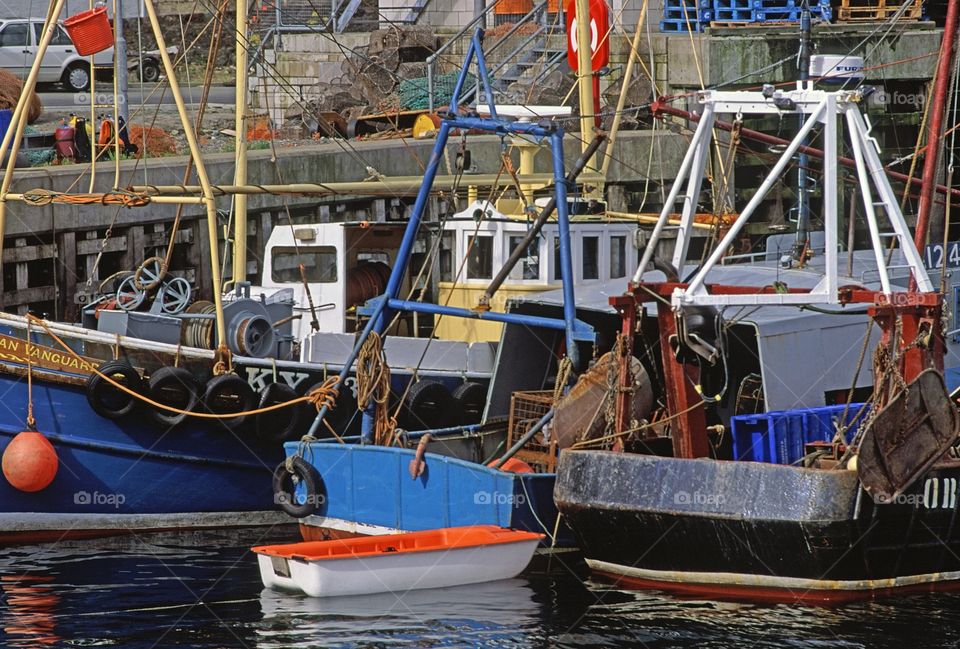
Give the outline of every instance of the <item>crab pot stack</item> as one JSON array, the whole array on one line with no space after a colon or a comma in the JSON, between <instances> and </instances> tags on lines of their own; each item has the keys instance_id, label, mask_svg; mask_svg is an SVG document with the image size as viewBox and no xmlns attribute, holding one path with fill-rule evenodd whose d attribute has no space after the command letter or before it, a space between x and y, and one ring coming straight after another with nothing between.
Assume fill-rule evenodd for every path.
<instances>
[{"instance_id":1,"label":"crab pot stack","mask_svg":"<svg viewBox=\"0 0 960 649\"><path fill-rule=\"evenodd\" d=\"M713 0L665 0L663 19L660 23L660 32L675 33L694 31L701 32L713 19Z\"/></svg>"},{"instance_id":2,"label":"crab pot stack","mask_svg":"<svg viewBox=\"0 0 960 649\"><path fill-rule=\"evenodd\" d=\"M903 0L841 0L837 19L842 22L875 21L883 21L895 15L903 4ZM923 13L923 0L912 0L909 7L901 14L901 20L920 20Z\"/></svg>"},{"instance_id":3,"label":"crab pot stack","mask_svg":"<svg viewBox=\"0 0 960 649\"><path fill-rule=\"evenodd\" d=\"M712 5L713 14L712 25L717 26L748 25L766 25L780 23L797 23L801 20L803 0L713 0ZM809 6L812 19L828 23L832 17L831 0L809 0Z\"/></svg>"}]
</instances>

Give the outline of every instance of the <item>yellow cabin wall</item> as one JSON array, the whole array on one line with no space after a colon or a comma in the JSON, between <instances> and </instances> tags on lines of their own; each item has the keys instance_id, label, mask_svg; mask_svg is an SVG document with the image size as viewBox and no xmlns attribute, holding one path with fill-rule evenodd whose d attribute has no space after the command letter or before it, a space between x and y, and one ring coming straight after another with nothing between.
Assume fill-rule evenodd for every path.
<instances>
[{"instance_id":1,"label":"yellow cabin wall","mask_svg":"<svg viewBox=\"0 0 960 649\"><path fill-rule=\"evenodd\" d=\"M460 340L469 342L490 341L498 342L501 337L503 323L455 317L442 317L435 329L435 334L439 339L452 340ZM473 286L455 285L450 282L439 282L439 304L462 308L473 309L486 289L486 284ZM544 292L558 287L545 284L505 284L496 293L491 301L491 310L503 313L507 301L512 297L528 293Z\"/></svg>"}]
</instances>

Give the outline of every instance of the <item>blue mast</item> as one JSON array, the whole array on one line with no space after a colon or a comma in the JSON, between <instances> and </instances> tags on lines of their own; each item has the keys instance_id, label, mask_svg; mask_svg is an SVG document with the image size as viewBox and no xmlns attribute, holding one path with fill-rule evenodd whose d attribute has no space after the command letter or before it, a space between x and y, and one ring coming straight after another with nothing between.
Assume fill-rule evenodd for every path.
<instances>
[{"instance_id":1,"label":"blue mast","mask_svg":"<svg viewBox=\"0 0 960 649\"><path fill-rule=\"evenodd\" d=\"M483 30L478 28L473 36L453 92L449 110L443 119L408 223L384 294L368 302L363 311L370 312L370 317L338 376L336 387L340 388L351 369L363 345L372 332L383 334L397 310L488 320L565 331L566 352L575 367L579 367L578 341L595 341L592 328L577 320L569 234L569 211L563 154L563 128L552 122L532 123L510 122L498 118L482 48ZM564 301L563 320L509 313L483 312L399 299L400 288L420 226L428 205L428 199L452 129L480 130L500 135L521 134L550 140L560 244L560 264ZM458 106L470 65L474 59L487 97L490 117L458 116ZM373 404L364 409L361 438L365 444L373 440ZM315 436L328 410L325 405L316 416L307 434Z\"/></svg>"}]
</instances>

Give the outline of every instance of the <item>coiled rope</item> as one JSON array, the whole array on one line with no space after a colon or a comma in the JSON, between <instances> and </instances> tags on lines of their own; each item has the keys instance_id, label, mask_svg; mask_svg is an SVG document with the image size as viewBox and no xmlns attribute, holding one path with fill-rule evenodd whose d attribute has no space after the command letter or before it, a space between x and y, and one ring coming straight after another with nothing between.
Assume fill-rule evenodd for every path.
<instances>
[{"instance_id":1,"label":"coiled rope","mask_svg":"<svg viewBox=\"0 0 960 649\"><path fill-rule=\"evenodd\" d=\"M111 377L94 368L93 372L119 390L153 407L169 412L204 419L230 419L241 417L253 416L286 408L301 403L307 402L312 404L319 410L325 406L329 409L334 408L338 392L335 388L337 377L330 377L308 394L288 401L244 412L221 414L187 411L158 402L127 387L116 381ZM29 314L26 317L28 323L33 322L39 324L54 341L68 354L79 361L87 362L52 331L44 320Z\"/></svg>"},{"instance_id":2,"label":"coiled rope","mask_svg":"<svg viewBox=\"0 0 960 649\"><path fill-rule=\"evenodd\" d=\"M129 208L146 206L151 203L151 198L148 194L125 191L118 191L103 193L69 194L38 188L23 193L22 200L29 205L40 206L56 203L78 205L118 205Z\"/></svg>"},{"instance_id":3,"label":"coiled rope","mask_svg":"<svg viewBox=\"0 0 960 649\"><path fill-rule=\"evenodd\" d=\"M375 443L379 445L392 444L394 434L397 424L396 416L391 416L389 412L389 402L391 383L390 369L386 361L381 335L372 331L358 353L356 365L357 398L358 408L362 410L368 407L373 400L375 408L375 422L374 431Z\"/></svg>"}]
</instances>

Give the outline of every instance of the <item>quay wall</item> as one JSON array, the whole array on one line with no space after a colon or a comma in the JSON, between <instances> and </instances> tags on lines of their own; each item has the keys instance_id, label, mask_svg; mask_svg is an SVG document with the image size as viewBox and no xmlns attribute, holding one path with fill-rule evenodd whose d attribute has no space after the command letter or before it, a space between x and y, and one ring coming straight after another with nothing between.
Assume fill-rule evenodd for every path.
<instances>
[{"instance_id":1,"label":"quay wall","mask_svg":"<svg viewBox=\"0 0 960 649\"><path fill-rule=\"evenodd\" d=\"M88 293L115 272L134 269L145 259L165 252L177 206L157 203L135 208L99 205L51 204L36 206L8 201L0 291L3 311L24 313L28 310L70 320L77 318L77 296ZM328 143L278 150L275 162L268 149L249 152L250 184L353 182L368 178L367 165L386 176L415 175L428 158L434 141L385 141L349 142L352 152L344 153L345 144ZM408 211L414 197L309 197L259 195L249 196L247 279L259 281L263 249L273 227L293 222L401 219ZM616 148L610 178L623 202L627 201L629 184L643 183L646 167L619 161L647 160L657 139L665 158L655 173L673 177L686 146L682 136L666 132L635 132L624 133ZM171 273L185 276L198 288L200 297L210 299L209 245L205 210L199 205L185 205L171 264ZM17 170L10 192L21 193L37 189L74 193L88 190L91 178L84 164ZM182 183L186 157L171 157L141 161L121 161L121 185L174 185ZM491 136L472 136L467 140L473 167L479 173L495 172L500 163L501 139ZM233 153L207 155L204 163L213 184L232 184L234 170ZM95 192L111 191L114 180L114 165L107 162L97 164ZM229 196L217 199L221 232L228 228L231 204ZM536 172L549 173L549 151L541 151L536 158ZM566 155L568 167L579 154L579 143L568 137ZM470 174L465 174L461 193L465 194ZM451 161L460 144L450 144ZM431 217L444 207L435 202ZM514 164L520 164L515 151Z\"/></svg>"}]
</instances>

